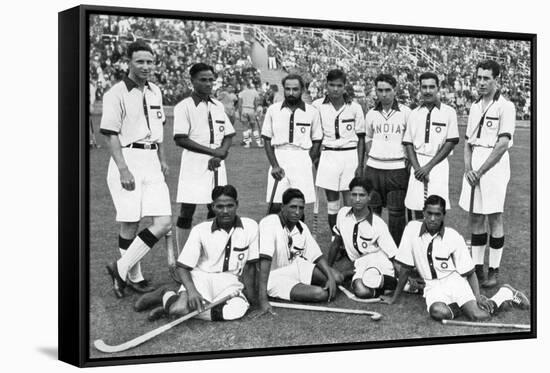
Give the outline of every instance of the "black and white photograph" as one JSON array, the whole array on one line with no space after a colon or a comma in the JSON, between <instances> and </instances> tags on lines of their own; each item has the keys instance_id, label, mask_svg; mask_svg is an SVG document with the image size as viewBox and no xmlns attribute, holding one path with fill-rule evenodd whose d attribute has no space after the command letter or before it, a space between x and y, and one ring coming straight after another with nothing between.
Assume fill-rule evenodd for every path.
<instances>
[{"instance_id":1,"label":"black and white photograph","mask_svg":"<svg viewBox=\"0 0 550 373\"><path fill-rule=\"evenodd\" d=\"M536 336L536 238L535 133L536 113L535 78L536 34L464 30L348 22L277 18L123 8L84 7L85 63L80 63L85 84L84 146L87 213L83 247L85 362L95 365L280 354L532 338Z\"/></svg>"}]
</instances>

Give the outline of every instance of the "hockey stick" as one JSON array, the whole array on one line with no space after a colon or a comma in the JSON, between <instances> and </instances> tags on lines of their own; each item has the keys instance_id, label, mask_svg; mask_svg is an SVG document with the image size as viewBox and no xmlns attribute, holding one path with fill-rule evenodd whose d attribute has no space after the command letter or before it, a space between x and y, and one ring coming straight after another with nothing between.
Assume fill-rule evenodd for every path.
<instances>
[{"instance_id":1,"label":"hockey stick","mask_svg":"<svg viewBox=\"0 0 550 373\"><path fill-rule=\"evenodd\" d=\"M364 303L377 303L381 301L381 299L379 298L363 299L359 298L354 294L343 286L339 285L338 287L347 297L348 298L357 302Z\"/></svg>"},{"instance_id":2,"label":"hockey stick","mask_svg":"<svg viewBox=\"0 0 550 373\"><path fill-rule=\"evenodd\" d=\"M239 291L236 291L222 298L215 302L209 304L200 312L196 310L171 322L131 340L118 345L109 345L100 339L94 341L94 345L96 349L102 352L109 353L121 352L135 347L143 343L189 319L218 305L222 304L228 300L238 295Z\"/></svg>"},{"instance_id":3,"label":"hockey stick","mask_svg":"<svg viewBox=\"0 0 550 373\"><path fill-rule=\"evenodd\" d=\"M428 181L424 180L423 183L423 190L424 196L424 200L425 202L428 197Z\"/></svg>"},{"instance_id":4,"label":"hockey stick","mask_svg":"<svg viewBox=\"0 0 550 373\"><path fill-rule=\"evenodd\" d=\"M530 325L526 324L514 324L496 323L474 322L454 320L449 320L443 319L445 320L441 320L442 324L447 325L466 326L479 327L502 328L510 328L524 330L530 330Z\"/></svg>"},{"instance_id":5,"label":"hockey stick","mask_svg":"<svg viewBox=\"0 0 550 373\"><path fill-rule=\"evenodd\" d=\"M269 215L273 205L273 202L276 191L279 181L280 180L275 179L272 190L270 198L268 205L268 209L267 210L266 215Z\"/></svg>"},{"instance_id":6,"label":"hockey stick","mask_svg":"<svg viewBox=\"0 0 550 373\"><path fill-rule=\"evenodd\" d=\"M180 253L176 253L177 249L174 248L174 245L172 233L172 228L165 236L165 240L167 257L168 267L171 278L178 283L181 284L181 280L176 272L176 263Z\"/></svg>"},{"instance_id":7,"label":"hockey stick","mask_svg":"<svg viewBox=\"0 0 550 373\"><path fill-rule=\"evenodd\" d=\"M274 302L270 302L270 305L273 307L312 311L327 312L342 313L351 314L368 315L371 319L376 321L381 319L382 315L379 313L371 311L352 309L338 308L319 306L315 306L300 304L284 303Z\"/></svg>"},{"instance_id":8,"label":"hockey stick","mask_svg":"<svg viewBox=\"0 0 550 373\"><path fill-rule=\"evenodd\" d=\"M219 185L218 174L218 168L215 168L214 171L214 187L217 187Z\"/></svg>"},{"instance_id":9,"label":"hockey stick","mask_svg":"<svg viewBox=\"0 0 550 373\"><path fill-rule=\"evenodd\" d=\"M312 234L316 241L317 240L318 228L318 218L319 210L320 198L319 193L320 189L319 187L315 187L315 199L313 211L313 215Z\"/></svg>"}]
</instances>

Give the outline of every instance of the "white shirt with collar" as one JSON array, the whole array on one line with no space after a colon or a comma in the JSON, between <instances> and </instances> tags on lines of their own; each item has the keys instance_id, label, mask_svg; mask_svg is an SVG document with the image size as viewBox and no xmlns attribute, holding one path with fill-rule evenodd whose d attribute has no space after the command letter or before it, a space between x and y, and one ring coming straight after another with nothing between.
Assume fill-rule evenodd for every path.
<instances>
[{"instance_id":1,"label":"white shirt with collar","mask_svg":"<svg viewBox=\"0 0 550 373\"><path fill-rule=\"evenodd\" d=\"M221 146L224 137L235 135L235 131L233 126L225 112L223 104L219 101L211 97L206 100L201 98L193 92L193 94L180 102L174 108L174 138L183 137L187 137L201 145L215 149Z\"/></svg>"},{"instance_id":2,"label":"white shirt with collar","mask_svg":"<svg viewBox=\"0 0 550 373\"><path fill-rule=\"evenodd\" d=\"M320 121L319 112L312 106L301 101L297 108L293 112L289 107L285 101L275 103L269 107L266 113L261 133L264 138L271 140L271 144L275 147L279 147L288 145L305 150L309 150L312 146L312 141L321 141L323 137L323 133Z\"/></svg>"},{"instance_id":3,"label":"white shirt with collar","mask_svg":"<svg viewBox=\"0 0 550 373\"><path fill-rule=\"evenodd\" d=\"M279 214L272 214L263 218L259 224L259 245L260 257L270 258L272 260L271 271L290 265L296 257L301 257L313 263L314 263L322 256L322 252L319 246L311 234L308 228L303 222L298 222L291 231L284 224Z\"/></svg>"},{"instance_id":4,"label":"white shirt with collar","mask_svg":"<svg viewBox=\"0 0 550 373\"><path fill-rule=\"evenodd\" d=\"M163 143L163 125L165 121L165 116L162 101L162 94L159 88L154 84L147 81L142 92L136 83L126 76L123 80L112 86L109 90L103 97L103 107L100 128L100 132L107 135L114 134L118 135L122 148L134 142L151 143Z\"/></svg>"},{"instance_id":5,"label":"white shirt with collar","mask_svg":"<svg viewBox=\"0 0 550 373\"><path fill-rule=\"evenodd\" d=\"M465 137L467 142L472 145L490 148L494 148L497 142L500 137L507 137L509 140L509 149L513 144L513 135L515 130L516 110L514 104L508 100L497 90L492 101L484 110L481 97L473 103L470 109L468 120L468 124Z\"/></svg>"},{"instance_id":6,"label":"white shirt with collar","mask_svg":"<svg viewBox=\"0 0 550 373\"><path fill-rule=\"evenodd\" d=\"M408 267L415 267L423 278L428 281L431 280L442 279L455 272L465 277L474 270L474 265L471 257L463 237L455 230L451 228L442 226L440 230L433 236L427 231L425 224L421 221L411 221L405 228L399 248L395 260Z\"/></svg>"},{"instance_id":7,"label":"white shirt with collar","mask_svg":"<svg viewBox=\"0 0 550 373\"><path fill-rule=\"evenodd\" d=\"M407 127L403 139L403 145L412 144L416 153L431 157L435 156L445 142L451 142L455 144L459 143L459 137L457 121L457 115L455 109L443 103L437 102L430 110L424 104L414 109L410 114L407 123Z\"/></svg>"},{"instance_id":8,"label":"white shirt with collar","mask_svg":"<svg viewBox=\"0 0 550 373\"><path fill-rule=\"evenodd\" d=\"M216 219L209 221L203 222L193 227L183 249L178 258L177 265L190 270L197 268L205 272L214 273L229 272L239 276L242 272L244 267L247 262L252 262L259 259L258 240L258 225L254 220L244 217L237 217L234 225L230 231L228 232L218 226Z\"/></svg>"},{"instance_id":9,"label":"white shirt with collar","mask_svg":"<svg viewBox=\"0 0 550 373\"><path fill-rule=\"evenodd\" d=\"M313 101L312 105L319 111L321 124L323 132L323 145L332 148L341 148L356 147L358 142L358 135L365 135L365 123L363 111L360 105L350 99L346 99L344 104L340 109L336 110L334 106L331 102L328 96Z\"/></svg>"},{"instance_id":10,"label":"white shirt with collar","mask_svg":"<svg viewBox=\"0 0 550 373\"><path fill-rule=\"evenodd\" d=\"M354 261L366 255L384 253L389 260L397 254L397 248L386 224L380 217L371 212L365 219L357 220L353 212L352 207L347 206L340 209L338 213L334 233L342 238L346 252L350 260Z\"/></svg>"}]
</instances>

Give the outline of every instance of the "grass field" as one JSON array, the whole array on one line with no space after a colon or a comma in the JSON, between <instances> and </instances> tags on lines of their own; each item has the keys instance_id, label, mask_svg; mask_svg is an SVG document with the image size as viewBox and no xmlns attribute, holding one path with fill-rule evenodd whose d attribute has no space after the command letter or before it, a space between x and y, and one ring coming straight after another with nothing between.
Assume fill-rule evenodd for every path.
<instances>
[{"instance_id":1,"label":"grass field","mask_svg":"<svg viewBox=\"0 0 550 373\"><path fill-rule=\"evenodd\" d=\"M465 335L503 333L510 330L445 326L431 320L426 312L424 300L421 296L404 294L397 305L389 306L380 304L366 305L350 301L341 292L330 306L373 310L383 314L382 320L373 323L367 316L334 314L282 309L276 309L277 315L252 320L248 315L238 321L220 323L191 320L132 350L110 356L135 356L192 352L251 349L371 341L379 341ZM120 300L115 298L105 270L105 264L119 257L117 245L118 228L114 221L115 212L105 181L109 154L102 135L97 134L99 116L94 115L93 120L100 149L90 150L90 351L90 358L100 358L109 356L94 349L92 341L102 338L109 344L120 344L166 323L166 321L148 322L145 313L136 313L132 307L138 295L132 294ZM531 273L530 194L531 187L530 132L529 128L517 128L514 140L515 145L511 151L512 178L509 184L504 218L506 239L500 277L501 283L508 283L525 291L530 298ZM240 131L227 158L228 181L239 190L239 214L259 221L265 214L266 175L268 163L263 149L245 149L240 146ZM447 214L446 223L468 237L467 214L457 206L463 171L462 141L450 159L450 196L452 208ZM164 245L162 241L141 261L145 276L156 283L169 281ZM170 118L164 128L170 173L167 180L172 200L175 200L181 150L176 147L171 139L172 123ZM530 322L530 312L516 310L498 315L493 321L525 324ZM330 239L326 219L326 206L323 198L321 203L319 244L325 252ZM205 206L197 208L194 224L202 221L206 215ZM312 206L306 208L306 222L310 222ZM461 140L465 128L460 126ZM177 206L173 203L174 213ZM494 290L485 294L492 295Z\"/></svg>"}]
</instances>

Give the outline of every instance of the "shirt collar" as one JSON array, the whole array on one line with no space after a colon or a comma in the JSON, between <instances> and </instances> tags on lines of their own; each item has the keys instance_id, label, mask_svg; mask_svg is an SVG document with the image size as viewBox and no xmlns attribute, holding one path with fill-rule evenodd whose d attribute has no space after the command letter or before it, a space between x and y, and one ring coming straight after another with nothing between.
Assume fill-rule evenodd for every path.
<instances>
[{"instance_id":1,"label":"shirt collar","mask_svg":"<svg viewBox=\"0 0 550 373\"><path fill-rule=\"evenodd\" d=\"M423 221L421 228L420 227L419 237L426 233L429 233L427 229L427 227L425 223ZM441 238L443 238L445 230L445 227L443 222L437 234L439 234Z\"/></svg>"},{"instance_id":2,"label":"shirt collar","mask_svg":"<svg viewBox=\"0 0 550 373\"><path fill-rule=\"evenodd\" d=\"M345 105L346 104L351 104L352 101L350 97L345 93L344 93L343 97ZM323 104L327 104L332 103L328 95L326 95L322 103Z\"/></svg>"},{"instance_id":3,"label":"shirt collar","mask_svg":"<svg viewBox=\"0 0 550 373\"><path fill-rule=\"evenodd\" d=\"M369 213L364 219L359 221L360 222L361 222L365 220L372 226L373 222L373 212L371 208L369 207L368 206ZM355 218L354 214L353 213L353 208L350 208L348 212L347 211L346 216L352 216Z\"/></svg>"},{"instance_id":4,"label":"shirt collar","mask_svg":"<svg viewBox=\"0 0 550 373\"><path fill-rule=\"evenodd\" d=\"M305 112L306 110L305 102L301 100L297 106L299 108L303 111ZM289 108L290 110L290 105L288 104L286 98L281 105L281 110L285 107Z\"/></svg>"},{"instance_id":5,"label":"shirt collar","mask_svg":"<svg viewBox=\"0 0 550 373\"><path fill-rule=\"evenodd\" d=\"M134 81L127 76L126 75L123 79L123 81L125 84L128 91L129 92L134 88L136 88L140 86ZM145 87L150 88L149 83L147 80L145 83Z\"/></svg>"},{"instance_id":6,"label":"shirt collar","mask_svg":"<svg viewBox=\"0 0 550 373\"><path fill-rule=\"evenodd\" d=\"M398 101L394 99L392 104L391 109L392 109L396 111L400 111L399 106L399 105ZM383 111L382 103L379 100L378 103L376 105L374 110L381 112Z\"/></svg>"},{"instance_id":7,"label":"shirt collar","mask_svg":"<svg viewBox=\"0 0 550 373\"><path fill-rule=\"evenodd\" d=\"M243 228L243 226L241 218L238 216L236 216L232 228ZM216 218L214 218L211 227L211 232L214 232L221 229L219 226Z\"/></svg>"},{"instance_id":8,"label":"shirt collar","mask_svg":"<svg viewBox=\"0 0 550 373\"><path fill-rule=\"evenodd\" d=\"M501 96L501 92L500 90L496 90L496 91L493 97L493 101L497 101L500 97ZM481 95L475 102L475 103L479 103L481 101L482 97Z\"/></svg>"},{"instance_id":9,"label":"shirt collar","mask_svg":"<svg viewBox=\"0 0 550 373\"><path fill-rule=\"evenodd\" d=\"M441 108L441 101L438 99L437 99L434 104L437 109L440 110ZM421 105L421 107L426 107L427 109L427 105L423 102Z\"/></svg>"},{"instance_id":10,"label":"shirt collar","mask_svg":"<svg viewBox=\"0 0 550 373\"><path fill-rule=\"evenodd\" d=\"M201 97L194 91L193 91L191 95L192 98L195 104L195 106L197 106L202 102L206 102L204 103L210 102L213 104L215 104L211 97L209 96L205 99Z\"/></svg>"},{"instance_id":11,"label":"shirt collar","mask_svg":"<svg viewBox=\"0 0 550 373\"><path fill-rule=\"evenodd\" d=\"M296 227L300 233L301 235L303 232L303 228L299 220L295 225ZM281 214L278 214L279 219L282 226L284 228L286 225L283 219Z\"/></svg>"}]
</instances>

